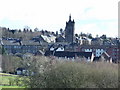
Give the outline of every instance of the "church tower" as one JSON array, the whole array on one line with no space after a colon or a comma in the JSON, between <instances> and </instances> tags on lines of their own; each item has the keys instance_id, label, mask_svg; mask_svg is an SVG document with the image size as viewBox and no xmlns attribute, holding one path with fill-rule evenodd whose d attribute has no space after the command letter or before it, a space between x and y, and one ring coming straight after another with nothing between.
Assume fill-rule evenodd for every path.
<instances>
[{"instance_id":1,"label":"church tower","mask_svg":"<svg viewBox=\"0 0 120 90\"><path fill-rule=\"evenodd\" d=\"M65 38L66 42L71 43L75 42L74 41L74 27L75 23L73 18L73 22L71 19L71 15L69 16L69 20L70 21L66 22L65 33Z\"/></svg>"}]
</instances>

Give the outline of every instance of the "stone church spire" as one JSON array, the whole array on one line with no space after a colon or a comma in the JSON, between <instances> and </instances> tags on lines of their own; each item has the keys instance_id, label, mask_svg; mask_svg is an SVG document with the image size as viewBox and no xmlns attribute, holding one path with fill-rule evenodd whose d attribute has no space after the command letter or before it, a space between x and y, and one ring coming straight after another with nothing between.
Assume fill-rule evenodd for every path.
<instances>
[{"instance_id":1,"label":"stone church spire","mask_svg":"<svg viewBox=\"0 0 120 90\"><path fill-rule=\"evenodd\" d=\"M71 13L69 16L69 21L71 21Z\"/></svg>"},{"instance_id":2,"label":"stone church spire","mask_svg":"<svg viewBox=\"0 0 120 90\"><path fill-rule=\"evenodd\" d=\"M74 41L74 27L75 23L73 18L73 22L71 19L71 13L69 16L69 20L70 21L66 22L65 33L65 38L66 42L73 43Z\"/></svg>"}]
</instances>

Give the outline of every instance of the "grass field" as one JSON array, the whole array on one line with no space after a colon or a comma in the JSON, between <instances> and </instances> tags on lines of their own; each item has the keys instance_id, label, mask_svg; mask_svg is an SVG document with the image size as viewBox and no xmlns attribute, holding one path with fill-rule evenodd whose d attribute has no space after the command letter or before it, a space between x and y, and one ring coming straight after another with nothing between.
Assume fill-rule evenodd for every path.
<instances>
[{"instance_id":1,"label":"grass field","mask_svg":"<svg viewBox=\"0 0 120 90\"><path fill-rule=\"evenodd\" d=\"M7 86L8 84L8 86L13 83L14 80L16 79L17 75L13 75L4 73L0 73L0 85ZM11 84L11 82L12 82L12 83Z\"/></svg>"},{"instance_id":2,"label":"grass field","mask_svg":"<svg viewBox=\"0 0 120 90\"><path fill-rule=\"evenodd\" d=\"M23 88L25 87L15 86L0 86L0 88Z\"/></svg>"},{"instance_id":3,"label":"grass field","mask_svg":"<svg viewBox=\"0 0 120 90\"><path fill-rule=\"evenodd\" d=\"M18 78L20 78L16 75L8 74L4 73L0 73L0 89L3 88L25 88L21 86L17 86L15 81L17 77Z\"/></svg>"}]
</instances>

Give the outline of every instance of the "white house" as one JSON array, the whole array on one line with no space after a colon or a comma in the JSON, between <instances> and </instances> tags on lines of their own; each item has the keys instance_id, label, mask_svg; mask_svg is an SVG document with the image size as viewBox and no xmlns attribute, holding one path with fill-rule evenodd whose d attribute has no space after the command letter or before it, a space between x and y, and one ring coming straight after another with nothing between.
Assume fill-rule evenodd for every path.
<instances>
[{"instance_id":1,"label":"white house","mask_svg":"<svg viewBox=\"0 0 120 90\"><path fill-rule=\"evenodd\" d=\"M102 55L104 51L103 49L96 49L96 51L95 56L98 57Z\"/></svg>"},{"instance_id":2,"label":"white house","mask_svg":"<svg viewBox=\"0 0 120 90\"><path fill-rule=\"evenodd\" d=\"M56 48L52 47L51 46L50 51L54 51L54 49Z\"/></svg>"},{"instance_id":3,"label":"white house","mask_svg":"<svg viewBox=\"0 0 120 90\"><path fill-rule=\"evenodd\" d=\"M95 56L96 57L97 57L101 56L104 51L103 49L93 49L95 50L91 49L84 49L85 52L93 52Z\"/></svg>"},{"instance_id":4,"label":"white house","mask_svg":"<svg viewBox=\"0 0 120 90\"><path fill-rule=\"evenodd\" d=\"M92 52L92 49L85 49L85 52Z\"/></svg>"},{"instance_id":5,"label":"white house","mask_svg":"<svg viewBox=\"0 0 120 90\"><path fill-rule=\"evenodd\" d=\"M55 51L64 51L64 47L60 47Z\"/></svg>"}]
</instances>

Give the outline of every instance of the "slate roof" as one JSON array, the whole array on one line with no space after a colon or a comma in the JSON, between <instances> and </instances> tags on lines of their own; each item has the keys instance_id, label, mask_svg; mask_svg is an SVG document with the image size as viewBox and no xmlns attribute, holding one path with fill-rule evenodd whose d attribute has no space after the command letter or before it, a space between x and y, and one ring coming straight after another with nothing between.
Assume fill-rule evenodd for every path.
<instances>
[{"instance_id":1,"label":"slate roof","mask_svg":"<svg viewBox=\"0 0 120 90\"><path fill-rule=\"evenodd\" d=\"M65 42L65 37L64 37L60 35L60 37L59 35L56 39L56 42Z\"/></svg>"},{"instance_id":2,"label":"slate roof","mask_svg":"<svg viewBox=\"0 0 120 90\"><path fill-rule=\"evenodd\" d=\"M23 71L21 70L25 70L25 68L17 68L16 70Z\"/></svg>"},{"instance_id":3,"label":"slate roof","mask_svg":"<svg viewBox=\"0 0 120 90\"><path fill-rule=\"evenodd\" d=\"M91 60L92 52L75 52L63 51L57 51L59 52L55 52L54 55L54 56L61 57L65 57L70 58L78 56L79 57L83 57L88 58L89 56Z\"/></svg>"},{"instance_id":4,"label":"slate roof","mask_svg":"<svg viewBox=\"0 0 120 90\"><path fill-rule=\"evenodd\" d=\"M89 56L91 60L92 55L92 52L77 52L63 51L55 51L57 52L53 51L46 51L45 54L45 56L48 56L53 55L57 57L63 57L72 58L78 56L79 57L83 57L88 58Z\"/></svg>"},{"instance_id":5,"label":"slate roof","mask_svg":"<svg viewBox=\"0 0 120 90\"><path fill-rule=\"evenodd\" d=\"M2 40L3 45L20 45L20 43L18 42L13 41L15 40L9 40L11 41L7 40ZM40 45L40 43L38 42L32 41L34 40L31 40L27 41L21 41L22 45Z\"/></svg>"},{"instance_id":6,"label":"slate roof","mask_svg":"<svg viewBox=\"0 0 120 90\"><path fill-rule=\"evenodd\" d=\"M104 45L83 45L79 46L79 47L87 49L98 49L96 48L101 49L106 49L106 46Z\"/></svg>"},{"instance_id":7,"label":"slate roof","mask_svg":"<svg viewBox=\"0 0 120 90\"><path fill-rule=\"evenodd\" d=\"M102 56L107 60L109 60L111 58L110 55L109 56L107 52L103 52Z\"/></svg>"},{"instance_id":8,"label":"slate roof","mask_svg":"<svg viewBox=\"0 0 120 90\"><path fill-rule=\"evenodd\" d=\"M92 41L94 41L103 40L101 38L93 38Z\"/></svg>"},{"instance_id":9,"label":"slate roof","mask_svg":"<svg viewBox=\"0 0 120 90\"><path fill-rule=\"evenodd\" d=\"M93 61L100 61L101 57L104 57L105 60L110 60L112 58L105 52L104 51L102 55L98 57L94 57Z\"/></svg>"},{"instance_id":10,"label":"slate roof","mask_svg":"<svg viewBox=\"0 0 120 90\"><path fill-rule=\"evenodd\" d=\"M49 37L44 35L41 35L41 36L46 42L50 43L51 42L55 42L56 37L51 35Z\"/></svg>"}]
</instances>

